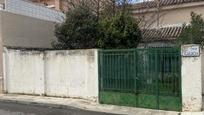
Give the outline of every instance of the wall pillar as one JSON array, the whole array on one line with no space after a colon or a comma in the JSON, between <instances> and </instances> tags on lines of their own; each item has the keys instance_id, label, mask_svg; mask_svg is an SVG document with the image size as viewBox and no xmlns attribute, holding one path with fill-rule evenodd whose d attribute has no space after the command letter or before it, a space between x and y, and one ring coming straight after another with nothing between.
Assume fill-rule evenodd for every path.
<instances>
[{"instance_id":1,"label":"wall pillar","mask_svg":"<svg viewBox=\"0 0 204 115\"><path fill-rule=\"evenodd\" d=\"M182 51L182 63L181 72L182 92L182 110L185 111L191 111L189 112L197 111L201 111L202 107L202 85L201 80L202 82L201 65L201 60L200 47L197 45L191 44L189 45L183 45L181 49Z\"/></svg>"}]
</instances>

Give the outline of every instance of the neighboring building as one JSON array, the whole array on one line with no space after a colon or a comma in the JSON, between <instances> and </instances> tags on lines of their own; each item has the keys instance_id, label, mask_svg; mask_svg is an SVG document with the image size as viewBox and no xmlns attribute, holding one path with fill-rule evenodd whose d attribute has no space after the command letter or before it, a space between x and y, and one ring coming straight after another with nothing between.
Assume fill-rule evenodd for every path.
<instances>
[{"instance_id":1,"label":"neighboring building","mask_svg":"<svg viewBox=\"0 0 204 115\"><path fill-rule=\"evenodd\" d=\"M54 34L55 26L58 23L62 22L64 14L58 11L44 7L44 6L37 5L30 2L26 2L25 0L0 0L0 9L1 7L0 14L0 85L1 87L1 83L3 74L3 55L3 47L11 47L32 48L44 48L49 49L47 48L52 48L51 43L53 40L57 40Z\"/></svg>"},{"instance_id":2,"label":"neighboring building","mask_svg":"<svg viewBox=\"0 0 204 115\"><path fill-rule=\"evenodd\" d=\"M47 8L46 7L37 5L30 2L27 2L23 0L1 0L2 5L3 3L4 9L0 11L0 36L3 41L3 46L15 47L19 47L40 48L51 48L51 41L55 39L54 31L56 23L62 22L63 21L62 16L64 16L64 14L58 11L56 13L55 10Z\"/></svg>"},{"instance_id":3,"label":"neighboring building","mask_svg":"<svg viewBox=\"0 0 204 115\"><path fill-rule=\"evenodd\" d=\"M28 0L30 1L37 4L48 7L49 8L50 8L60 11L66 11L67 10L67 6L66 8L67 4L66 0Z\"/></svg>"},{"instance_id":4,"label":"neighboring building","mask_svg":"<svg viewBox=\"0 0 204 115\"><path fill-rule=\"evenodd\" d=\"M182 25L185 23L189 23L191 18L190 13L193 12L204 15L204 0L160 0L159 9L159 14L157 8L158 4L155 2L156 0L153 1L149 0L143 0L144 2L137 3L134 5L133 12L134 17L142 20L141 29L145 30L143 34L144 37L143 42L141 46L150 47L172 46L175 44L175 40L180 34L183 29ZM65 1L67 0L30 0L32 1L39 4L44 5L48 7L52 7L58 10L60 10L64 11L67 5Z\"/></svg>"},{"instance_id":5,"label":"neighboring building","mask_svg":"<svg viewBox=\"0 0 204 115\"><path fill-rule=\"evenodd\" d=\"M27 0L37 4L50 8L60 11L64 12L68 11L69 8L73 6L71 5L75 5L78 4L84 0ZM100 6L100 9L103 8L104 4L111 4L114 2L110 0L99 0L101 1L93 0L87 0L85 1L87 5L91 5L91 8L95 9L94 10L98 9L98 6Z\"/></svg>"},{"instance_id":6,"label":"neighboring building","mask_svg":"<svg viewBox=\"0 0 204 115\"><path fill-rule=\"evenodd\" d=\"M175 40L180 34L183 29L182 26L184 23L189 24L191 19L191 15L190 17L191 12L194 12L198 14L202 14L204 17L204 0L160 0L159 9L160 9L158 14L158 6L156 2L152 1L140 3L134 5L133 14L135 18L139 18L144 22L141 24L141 28L146 30L143 34L144 37L143 42L146 47L154 47L169 46L174 45L175 41Z\"/></svg>"},{"instance_id":7,"label":"neighboring building","mask_svg":"<svg viewBox=\"0 0 204 115\"><path fill-rule=\"evenodd\" d=\"M33 2L26 0L0 0L2 2L0 2L2 7L3 7L5 11L11 12L17 14L19 14L32 17L45 20L49 21L58 22L62 22L64 20L65 16L62 12L52 9L45 7L41 5L39 5L33 4Z\"/></svg>"},{"instance_id":8,"label":"neighboring building","mask_svg":"<svg viewBox=\"0 0 204 115\"><path fill-rule=\"evenodd\" d=\"M38 4L45 6L49 8L54 8L52 9L60 10L61 6L60 7L61 3L61 0L28 0Z\"/></svg>"}]
</instances>

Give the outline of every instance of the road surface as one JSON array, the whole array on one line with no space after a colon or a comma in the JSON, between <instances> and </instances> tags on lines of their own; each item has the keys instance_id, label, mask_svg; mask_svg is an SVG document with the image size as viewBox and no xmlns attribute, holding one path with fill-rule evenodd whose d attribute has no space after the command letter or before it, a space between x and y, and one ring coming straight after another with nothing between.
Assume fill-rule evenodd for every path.
<instances>
[{"instance_id":1,"label":"road surface","mask_svg":"<svg viewBox=\"0 0 204 115\"><path fill-rule=\"evenodd\" d=\"M112 115L114 114L103 113L88 111L78 109L74 108L62 109L48 107L42 106L32 105L28 104L30 105L16 104L12 103L0 102L0 115Z\"/></svg>"}]
</instances>

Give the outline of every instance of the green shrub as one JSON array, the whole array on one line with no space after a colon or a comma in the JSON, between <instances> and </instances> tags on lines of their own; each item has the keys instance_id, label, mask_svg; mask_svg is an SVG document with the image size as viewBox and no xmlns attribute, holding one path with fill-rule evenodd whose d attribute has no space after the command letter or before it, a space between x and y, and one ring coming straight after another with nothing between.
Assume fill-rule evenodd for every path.
<instances>
[{"instance_id":1,"label":"green shrub","mask_svg":"<svg viewBox=\"0 0 204 115\"><path fill-rule=\"evenodd\" d=\"M189 25L184 24L183 27L184 28L179 37L177 40L177 44L179 45L186 44L199 44L203 46L204 44L204 33L203 28L204 30L203 26L204 28L204 21L202 17L202 16L192 12L191 15L191 21Z\"/></svg>"},{"instance_id":2,"label":"green shrub","mask_svg":"<svg viewBox=\"0 0 204 115\"><path fill-rule=\"evenodd\" d=\"M122 12L121 12L110 18L101 19L99 23L100 31L100 35L98 40L97 41L97 46L100 48L136 48L141 40L142 39L142 35L137 22L130 14Z\"/></svg>"},{"instance_id":3,"label":"green shrub","mask_svg":"<svg viewBox=\"0 0 204 115\"><path fill-rule=\"evenodd\" d=\"M52 43L53 47L57 49L80 49L101 48L136 48L142 38L141 32L138 26L138 25L137 21L128 13L124 13L127 11L121 11L117 13L110 17L111 16L104 16L100 18L90 10L90 8L84 5L81 5L67 12L66 18L65 22L56 26L55 33L57 40Z\"/></svg>"},{"instance_id":4,"label":"green shrub","mask_svg":"<svg viewBox=\"0 0 204 115\"><path fill-rule=\"evenodd\" d=\"M57 25L55 30L55 34L58 40L53 42L53 47L59 49L76 49L91 48L95 48L96 46L96 39L98 36L98 24L96 15L94 15L88 7L84 6L79 6L74 9L67 12L66 16L66 20L64 23Z\"/></svg>"}]
</instances>

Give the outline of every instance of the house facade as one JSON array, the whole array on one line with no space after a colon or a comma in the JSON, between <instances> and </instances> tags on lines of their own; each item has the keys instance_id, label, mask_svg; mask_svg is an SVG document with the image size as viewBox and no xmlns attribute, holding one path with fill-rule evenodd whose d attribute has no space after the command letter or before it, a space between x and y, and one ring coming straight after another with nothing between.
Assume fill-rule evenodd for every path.
<instances>
[{"instance_id":1,"label":"house facade","mask_svg":"<svg viewBox=\"0 0 204 115\"><path fill-rule=\"evenodd\" d=\"M103 8L104 4L106 4L104 5L110 4L108 5L113 4L113 1L109 0L27 0L29 1L39 5L44 6L49 8L54 9L58 11L61 11L65 13L66 12L75 5L81 3L79 2L84 2L87 4L85 5L90 5L92 9L97 10L98 10L99 7L99 10Z\"/></svg>"},{"instance_id":2,"label":"house facade","mask_svg":"<svg viewBox=\"0 0 204 115\"><path fill-rule=\"evenodd\" d=\"M191 20L191 15L190 17L191 12L196 12L194 13L201 14L204 18L204 1L202 0L161 0L159 4L159 5L154 1L145 2L141 3L135 4L133 10L133 14L135 18L142 20L141 27L141 28L145 30L143 34L144 38L142 42L141 46L148 47L153 47L170 46L174 45L176 39L180 34L183 29L182 25L185 23L185 24L189 24Z\"/></svg>"}]
</instances>

